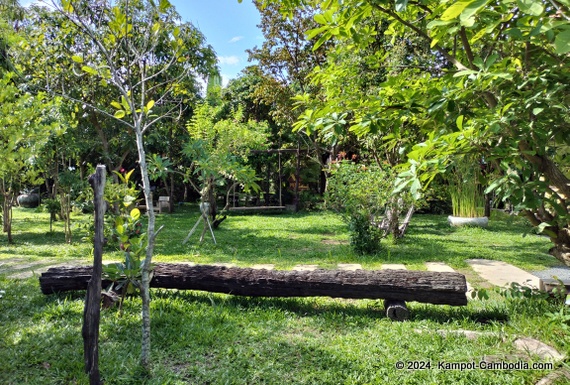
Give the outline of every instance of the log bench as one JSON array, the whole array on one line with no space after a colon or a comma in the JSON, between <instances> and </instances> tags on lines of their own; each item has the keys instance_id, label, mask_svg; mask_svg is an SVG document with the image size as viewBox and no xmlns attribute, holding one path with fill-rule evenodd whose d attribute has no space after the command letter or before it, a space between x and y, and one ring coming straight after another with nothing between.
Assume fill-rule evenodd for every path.
<instances>
[{"instance_id":1,"label":"log bench","mask_svg":"<svg viewBox=\"0 0 570 385\"><path fill-rule=\"evenodd\" d=\"M326 296L336 298L365 299L384 299L387 317L396 320L404 320L410 316L405 301L458 306L467 305L467 285L464 275L453 272L440 272L397 270L362 270L350 271L340 270L286 271L204 265L194 265L179 263L156 263L150 286L156 288L187 290L196 290L244 296L261 297L299 297ZM39 277L41 290L45 294L86 289L92 273L92 266L80 266L76 267L53 267ZM112 282L103 282L104 287Z\"/></svg>"}]
</instances>

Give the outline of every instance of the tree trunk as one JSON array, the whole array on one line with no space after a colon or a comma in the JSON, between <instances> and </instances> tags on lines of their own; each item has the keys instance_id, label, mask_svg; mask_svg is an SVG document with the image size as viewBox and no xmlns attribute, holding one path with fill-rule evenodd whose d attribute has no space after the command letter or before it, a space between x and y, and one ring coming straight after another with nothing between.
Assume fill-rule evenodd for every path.
<instances>
[{"instance_id":1,"label":"tree trunk","mask_svg":"<svg viewBox=\"0 0 570 385\"><path fill-rule=\"evenodd\" d=\"M3 186L3 194L4 200L2 205L3 217L3 230L7 235L8 243L13 243L12 230L12 208L14 201L13 195L10 191L6 191L5 186Z\"/></svg>"},{"instance_id":2,"label":"tree trunk","mask_svg":"<svg viewBox=\"0 0 570 385\"><path fill-rule=\"evenodd\" d=\"M102 259L104 236L104 217L105 213L104 190L106 176L105 171L105 166L99 165L95 171L97 172L88 179L94 191L95 219L94 254L92 270L92 275L88 283L83 318L83 325L82 332L84 343L84 352L85 370L89 375L90 381L90 385L97 385L101 384L98 363L98 347L100 316L102 278Z\"/></svg>"},{"instance_id":3,"label":"tree trunk","mask_svg":"<svg viewBox=\"0 0 570 385\"><path fill-rule=\"evenodd\" d=\"M260 270L248 268L232 268L204 265L191 266L186 264L162 263L156 265L150 287L189 290L197 290L246 296L265 297L293 297L324 296L344 298L359 298L382 299L453 305L458 306L467 304L466 292L467 288L465 277L458 273L445 273L421 271L389 270L369 271L365 270L351 271L329 270L301 271ZM40 276L41 291L46 294L63 291L84 289L92 271L89 267L68 268L61 267L50 269Z\"/></svg>"},{"instance_id":4,"label":"tree trunk","mask_svg":"<svg viewBox=\"0 0 570 385\"><path fill-rule=\"evenodd\" d=\"M570 229L566 227L557 231L556 237L551 237L551 241L556 245L550 249L549 252L552 255L567 266L570 266Z\"/></svg>"},{"instance_id":5,"label":"tree trunk","mask_svg":"<svg viewBox=\"0 0 570 385\"><path fill-rule=\"evenodd\" d=\"M151 331L150 304L150 294L149 290L150 284L150 275L152 268L152 259L155 240L155 215L153 207L153 200L145 154L143 134L140 125L140 121L135 120L136 130L136 141L139 160L139 168L141 172L142 181L148 218L147 231L148 242L144 259L141 265L141 286L142 312L142 337L141 360L141 365L146 371L150 371Z\"/></svg>"}]
</instances>

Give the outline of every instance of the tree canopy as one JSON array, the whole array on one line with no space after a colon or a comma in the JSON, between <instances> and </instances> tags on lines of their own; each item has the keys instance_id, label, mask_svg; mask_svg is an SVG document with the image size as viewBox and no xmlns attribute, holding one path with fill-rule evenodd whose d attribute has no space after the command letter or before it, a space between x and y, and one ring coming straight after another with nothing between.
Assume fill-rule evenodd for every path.
<instances>
[{"instance_id":1,"label":"tree canopy","mask_svg":"<svg viewBox=\"0 0 570 385\"><path fill-rule=\"evenodd\" d=\"M516 204L539 230L550 236L555 245L551 252L564 263L570 263L569 197L570 193L568 147L570 139L569 96L570 9L568 1L504 1L469 0L452 3L436 0L417 2L399 0L395 2L373 1L290 1L279 1L285 14L299 7L319 5L320 11L314 18L320 25L307 33L314 39L314 50L328 41L334 41L335 48L326 66L315 68L311 75L314 83L324 86L323 98L310 104L300 119L304 126L323 130L336 127L324 124L329 118L341 115L346 117L346 129L362 137L380 134L384 143L394 143L407 157L407 171L403 172L400 188L410 188L416 195L439 173L449 170L456 156L468 153L477 154L482 164L488 165L489 191ZM342 81L349 76L356 81L355 70L368 75L378 73L376 80L369 78L375 86L366 86L367 92L351 93ZM355 61L364 51L369 69L355 66ZM408 53L394 62L394 47L403 46ZM393 142L411 136L416 139L407 143Z\"/></svg>"}]
</instances>

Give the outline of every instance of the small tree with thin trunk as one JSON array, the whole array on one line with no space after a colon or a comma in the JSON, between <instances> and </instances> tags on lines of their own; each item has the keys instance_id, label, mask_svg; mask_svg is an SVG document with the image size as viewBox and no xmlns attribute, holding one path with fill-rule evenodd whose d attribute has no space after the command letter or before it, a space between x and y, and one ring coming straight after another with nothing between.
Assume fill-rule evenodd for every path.
<instances>
[{"instance_id":1,"label":"small tree with thin trunk","mask_svg":"<svg viewBox=\"0 0 570 385\"><path fill-rule=\"evenodd\" d=\"M87 4L77 1L64 0L50 4L66 21L66 27L74 30L76 39L73 51L68 52L73 62L72 70L82 76L88 76L117 95L117 99L109 105L96 105L67 96L101 115L114 118L124 126L135 138L143 192L148 214L148 245L141 265L142 275L142 342L141 365L146 370L150 370L150 301L149 288L152 259L156 236L153 203L145 146L145 134L160 121L177 116L182 108L179 85L182 80L200 71L204 73L213 57L210 47L203 47L203 37L191 24L182 24L178 15L167 0L153 1L137 0L112 3L102 1L95 4Z\"/></svg>"}]
</instances>

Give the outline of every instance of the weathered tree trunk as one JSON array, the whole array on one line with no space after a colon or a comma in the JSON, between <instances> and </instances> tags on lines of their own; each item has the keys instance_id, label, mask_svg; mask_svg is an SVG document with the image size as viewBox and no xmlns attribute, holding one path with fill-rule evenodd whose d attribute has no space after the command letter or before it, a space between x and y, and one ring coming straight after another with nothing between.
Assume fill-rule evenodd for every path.
<instances>
[{"instance_id":1,"label":"weathered tree trunk","mask_svg":"<svg viewBox=\"0 0 570 385\"><path fill-rule=\"evenodd\" d=\"M247 296L264 297L293 297L324 296L344 298L359 298L382 299L453 305L458 306L467 304L466 292L467 288L465 277L458 273L445 273L421 271L390 270L370 271L365 270L351 271L329 270L301 271L260 270L248 268L230 268L215 266L160 263L156 265L150 286L158 288L197 290ZM73 268L51 268L40 276L41 291L46 294L63 291L85 289L91 270L88 266Z\"/></svg>"},{"instance_id":2,"label":"weathered tree trunk","mask_svg":"<svg viewBox=\"0 0 570 385\"><path fill-rule=\"evenodd\" d=\"M93 266L90 269L92 273L87 285L87 293L85 303L82 333L84 342L84 352L85 370L89 375L90 385L97 385L101 384L98 363L98 348L102 278L102 259L104 236L104 228L105 203L103 198L106 175L104 165L98 165L96 171L97 172L88 179L94 191L95 219L94 254Z\"/></svg>"}]
</instances>

